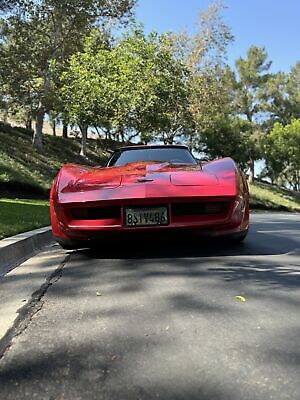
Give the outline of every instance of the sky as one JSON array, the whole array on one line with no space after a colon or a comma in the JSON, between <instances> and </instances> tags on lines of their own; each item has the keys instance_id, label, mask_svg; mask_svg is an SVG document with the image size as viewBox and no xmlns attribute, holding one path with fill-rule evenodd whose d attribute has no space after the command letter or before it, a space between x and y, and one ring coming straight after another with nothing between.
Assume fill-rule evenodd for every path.
<instances>
[{"instance_id":1,"label":"sky","mask_svg":"<svg viewBox=\"0 0 300 400\"><path fill-rule=\"evenodd\" d=\"M246 56L247 49L252 45L266 48L269 58L272 62L271 72L283 71L288 72L293 65L300 60L300 0L224 0L223 2L226 7L222 13L224 21L230 28L235 39L228 49L228 62L232 67L237 58ZM138 5L136 9L136 17L139 22L143 22L146 32L154 30L160 33L171 31L180 31L184 29L192 33L195 29L199 12L206 10L211 1L205 0L138 0Z\"/></svg>"}]
</instances>

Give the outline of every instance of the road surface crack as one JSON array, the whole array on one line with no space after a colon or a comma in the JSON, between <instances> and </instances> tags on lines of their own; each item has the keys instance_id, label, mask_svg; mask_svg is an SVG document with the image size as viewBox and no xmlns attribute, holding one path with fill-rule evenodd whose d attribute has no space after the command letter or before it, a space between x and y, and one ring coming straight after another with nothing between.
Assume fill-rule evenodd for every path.
<instances>
[{"instance_id":1,"label":"road surface crack","mask_svg":"<svg viewBox=\"0 0 300 400\"><path fill-rule=\"evenodd\" d=\"M41 286L38 290L33 293L30 300L23 306L18 310L18 316L15 320L13 325L6 333L4 337L0 339L0 361L11 346L14 338L18 336L23 333L30 323L34 315L36 315L42 308L44 303L43 298L47 292L49 288L59 280L62 276L64 267L68 262L70 258L70 253L65 258L55 270L52 274L48 276L46 280Z\"/></svg>"}]
</instances>

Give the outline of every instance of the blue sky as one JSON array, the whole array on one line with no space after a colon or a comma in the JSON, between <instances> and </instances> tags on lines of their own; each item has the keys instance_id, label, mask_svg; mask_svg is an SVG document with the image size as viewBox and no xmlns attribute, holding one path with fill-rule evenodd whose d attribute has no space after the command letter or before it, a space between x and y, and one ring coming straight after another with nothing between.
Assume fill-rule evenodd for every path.
<instances>
[{"instance_id":1,"label":"blue sky","mask_svg":"<svg viewBox=\"0 0 300 400\"><path fill-rule=\"evenodd\" d=\"M264 46L269 54L269 59L273 61L272 71L289 71L290 67L300 60L300 0L224 0L224 4L228 7L223 11L223 19L230 28L235 40L228 50L228 61L232 66L236 58L245 56L247 50L251 45ZM195 28L199 12L206 9L211 2L206 0L139 0L136 12L137 20L144 23L146 32L153 30L160 32L187 30L192 32Z\"/></svg>"}]
</instances>

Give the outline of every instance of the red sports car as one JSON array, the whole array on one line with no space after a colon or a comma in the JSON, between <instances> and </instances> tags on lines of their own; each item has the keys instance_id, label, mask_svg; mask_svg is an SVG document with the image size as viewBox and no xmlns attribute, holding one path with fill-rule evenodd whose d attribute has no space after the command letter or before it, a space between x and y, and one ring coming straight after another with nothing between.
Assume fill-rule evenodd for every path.
<instances>
[{"instance_id":1,"label":"red sports car","mask_svg":"<svg viewBox=\"0 0 300 400\"><path fill-rule=\"evenodd\" d=\"M198 163L186 146L178 145L163 146L158 145L121 147L111 157L106 167L90 167L82 165L68 164L63 166L54 180L50 195L50 208L53 237L65 248L89 247L99 239L112 237L149 234L156 235L169 235L175 232L184 235L187 231L206 236L224 237L237 241L243 240L247 235L249 223L249 194L246 179L232 159L226 158L204 163Z\"/></svg>"}]
</instances>

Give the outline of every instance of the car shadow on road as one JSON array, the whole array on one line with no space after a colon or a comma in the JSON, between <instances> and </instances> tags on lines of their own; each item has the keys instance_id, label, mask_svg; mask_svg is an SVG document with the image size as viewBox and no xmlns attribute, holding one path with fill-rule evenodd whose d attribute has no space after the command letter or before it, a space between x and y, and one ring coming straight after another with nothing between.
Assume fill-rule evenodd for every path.
<instances>
[{"instance_id":1,"label":"car shadow on road","mask_svg":"<svg viewBox=\"0 0 300 400\"><path fill-rule=\"evenodd\" d=\"M142 236L138 238L122 240L113 239L109 241L99 241L95 246L90 249L78 250L89 257L99 259L132 259L194 257L238 256L280 255L289 253L300 254L300 243L290 234L280 235L280 231L274 231L270 232L261 230L259 226L252 226L247 238L242 243L222 240L201 238L187 235L170 238L161 236L157 238L154 236L146 238Z\"/></svg>"},{"instance_id":2,"label":"car shadow on road","mask_svg":"<svg viewBox=\"0 0 300 400\"><path fill-rule=\"evenodd\" d=\"M133 259L164 258L197 257L234 256L248 256L281 255L290 253L296 256L300 254L300 219L293 214L273 214L257 214L252 215L249 233L245 240L241 243L223 240L211 239L183 232L173 235L166 231L162 231L147 235L137 232L132 235L128 235L118 238L114 237L106 241L100 240L90 249L81 250L88 257L99 259Z\"/></svg>"}]
</instances>

